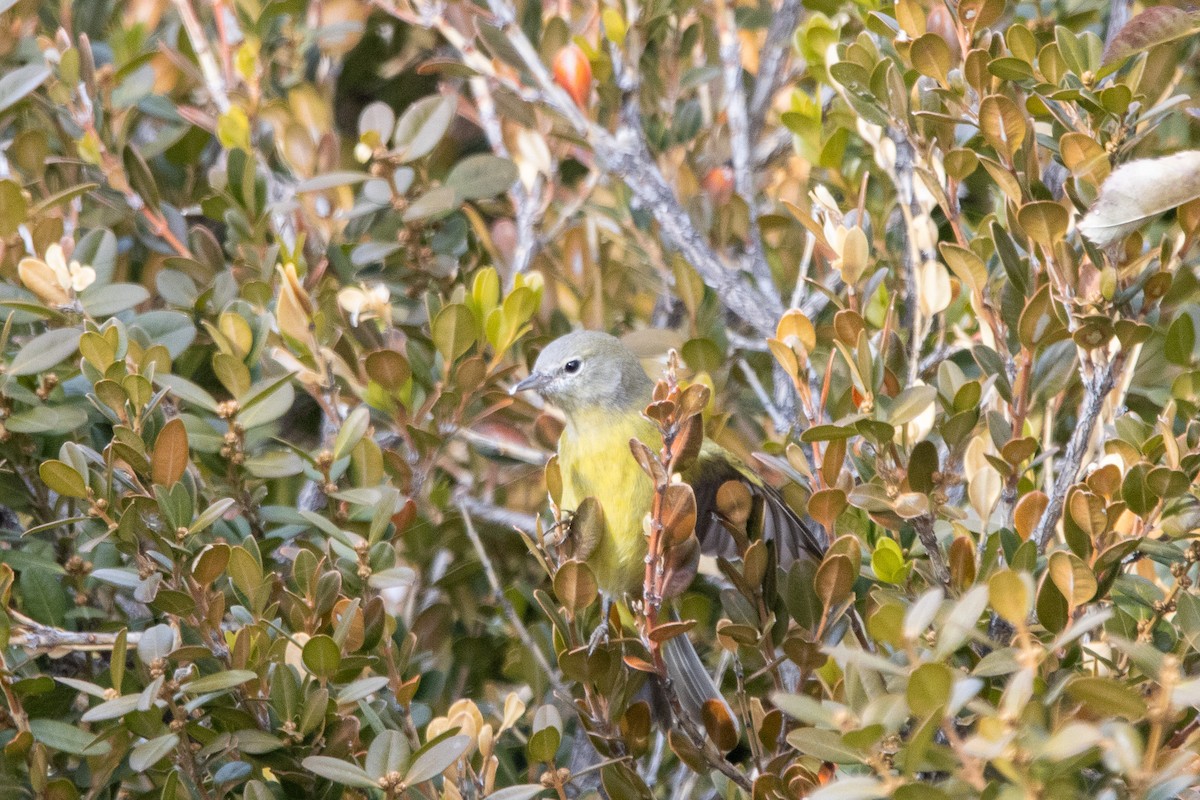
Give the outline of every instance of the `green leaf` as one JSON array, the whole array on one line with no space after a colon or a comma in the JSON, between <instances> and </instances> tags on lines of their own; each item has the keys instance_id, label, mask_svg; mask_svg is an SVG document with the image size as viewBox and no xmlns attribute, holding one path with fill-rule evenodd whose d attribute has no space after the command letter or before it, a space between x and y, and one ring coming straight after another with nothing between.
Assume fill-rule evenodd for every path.
<instances>
[{"instance_id":1,"label":"green leaf","mask_svg":"<svg viewBox=\"0 0 1200 800\"><path fill-rule=\"evenodd\" d=\"M348 455L358 444L367 432L370 424L370 408L364 403L355 408L347 417L338 432L333 449L334 461L338 460Z\"/></svg>"},{"instance_id":2,"label":"green leaf","mask_svg":"<svg viewBox=\"0 0 1200 800\"><path fill-rule=\"evenodd\" d=\"M127 145L123 152L123 162L127 177L130 185L148 207L157 210L161 203L158 187L154 177L142 155L131 145Z\"/></svg>"},{"instance_id":3,"label":"green leaf","mask_svg":"<svg viewBox=\"0 0 1200 800\"><path fill-rule=\"evenodd\" d=\"M131 694L109 700L90 709L82 715L81 722L97 722L120 718L137 710L141 704L142 698L140 694Z\"/></svg>"},{"instance_id":4,"label":"green leaf","mask_svg":"<svg viewBox=\"0 0 1200 800\"><path fill-rule=\"evenodd\" d=\"M445 184L454 189L459 197L468 200L488 198L506 192L517 180L518 170L511 160L488 154L475 154L464 159L453 167L446 179Z\"/></svg>"},{"instance_id":5,"label":"green leaf","mask_svg":"<svg viewBox=\"0 0 1200 800\"><path fill-rule=\"evenodd\" d=\"M435 317L432 326L433 340L438 350L447 362L453 362L466 353L474 344L478 336L478 332L475 317L467 306L457 303L453 303L442 308Z\"/></svg>"},{"instance_id":6,"label":"green leaf","mask_svg":"<svg viewBox=\"0 0 1200 800\"><path fill-rule=\"evenodd\" d=\"M203 677L187 682L180 687L181 691L191 694L202 694L227 690L256 679L258 674L249 670L230 670Z\"/></svg>"},{"instance_id":7,"label":"green leaf","mask_svg":"<svg viewBox=\"0 0 1200 800\"><path fill-rule=\"evenodd\" d=\"M310 638L305 644L302 651L302 659L305 666L314 676L325 679L329 679L336 674L341 662L341 655L339 647L330 636L322 634Z\"/></svg>"},{"instance_id":8,"label":"green leaf","mask_svg":"<svg viewBox=\"0 0 1200 800\"><path fill-rule=\"evenodd\" d=\"M111 749L110 743L103 740L98 741L96 735L60 721L49 719L32 719L29 723L30 730L36 740L57 751L79 756L101 756L107 754Z\"/></svg>"},{"instance_id":9,"label":"green leaf","mask_svg":"<svg viewBox=\"0 0 1200 800\"><path fill-rule=\"evenodd\" d=\"M8 238L17 233L19 226L26 222L28 211L28 202L24 192L19 184L7 178L0 181L0 237Z\"/></svg>"},{"instance_id":10,"label":"green leaf","mask_svg":"<svg viewBox=\"0 0 1200 800\"><path fill-rule=\"evenodd\" d=\"M945 706L949 700L953 684L953 675L949 667L941 663L926 663L916 668L910 675L906 691L907 702L913 714L923 718Z\"/></svg>"},{"instance_id":11,"label":"green leaf","mask_svg":"<svg viewBox=\"0 0 1200 800\"><path fill-rule=\"evenodd\" d=\"M79 300L86 312L93 317L100 318L112 316L133 308L149 299L151 294L140 284L118 283L91 287L79 295Z\"/></svg>"},{"instance_id":12,"label":"green leaf","mask_svg":"<svg viewBox=\"0 0 1200 800\"><path fill-rule=\"evenodd\" d=\"M1086 706L1101 717L1120 716L1132 721L1140 721L1147 714L1147 705L1145 700L1136 690L1109 678L1081 676L1073 679L1066 686L1067 695Z\"/></svg>"},{"instance_id":13,"label":"green leaf","mask_svg":"<svg viewBox=\"0 0 1200 800\"><path fill-rule=\"evenodd\" d=\"M464 754L472 742L472 738L464 735L456 735L440 741L422 752L420 750L405 774L404 781L410 786L424 782L441 774Z\"/></svg>"},{"instance_id":14,"label":"green leaf","mask_svg":"<svg viewBox=\"0 0 1200 800\"><path fill-rule=\"evenodd\" d=\"M39 475L44 483L51 489L61 495L79 499L87 498L87 482L83 476L71 466L61 461L53 460L44 461L39 467Z\"/></svg>"},{"instance_id":15,"label":"green leaf","mask_svg":"<svg viewBox=\"0 0 1200 800\"><path fill-rule=\"evenodd\" d=\"M198 406L214 414L218 414L219 408L217 401L206 391L196 384L181 376L167 373L155 376L155 384L168 388L173 395L187 403Z\"/></svg>"},{"instance_id":16,"label":"green leaf","mask_svg":"<svg viewBox=\"0 0 1200 800\"><path fill-rule=\"evenodd\" d=\"M454 189L448 186L441 186L429 190L413 201L405 210L402 218L404 222L413 222L433 219L444 215L459 207L459 199Z\"/></svg>"},{"instance_id":17,"label":"green leaf","mask_svg":"<svg viewBox=\"0 0 1200 800\"><path fill-rule=\"evenodd\" d=\"M89 231L78 240L72 258L81 264L91 266L96 273L96 281L94 286L104 286L111 283L115 269L118 255L118 244L116 236L110 230L98 228ZM128 288L139 284L124 284Z\"/></svg>"},{"instance_id":18,"label":"green leaf","mask_svg":"<svg viewBox=\"0 0 1200 800\"><path fill-rule=\"evenodd\" d=\"M353 787L368 789L378 789L378 783L369 776L363 769L352 763L325 756L311 756L301 761L301 766L319 776L338 784Z\"/></svg>"},{"instance_id":19,"label":"green leaf","mask_svg":"<svg viewBox=\"0 0 1200 800\"><path fill-rule=\"evenodd\" d=\"M77 352L81 331L75 328L66 328L46 331L25 344L13 359L7 371L9 375L17 376L34 375L55 367Z\"/></svg>"},{"instance_id":20,"label":"green leaf","mask_svg":"<svg viewBox=\"0 0 1200 800\"><path fill-rule=\"evenodd\" d=\"M1164 354L1169 362L1182 366L1187 366L1191 364L1195 342L1195 327L1191 315L1185 312L1180 314L1172 323L1167 333L1164 345Z\"/></svg>"},{"instance_id":21,"label":"green leaf","mask_svg":"<svg viewBox=\"0 0 1200 800\"><path fill-rule=\"evenodd\" d=\"M787 735L787 743L804 754L813 756L821 760L841 764L853 764L864 763L866 756L862 751L845 743L841 735L835 731L813 728L800 728Z\"/></svg>"},{"instance_id":22,"label":"green leaf","mask_svg":"<svg viewBox=\"0 0 1200 800\"><path fill-rule=\"evenodd\" d=\"M988 582L989 592L989 602L995 611L1008 622L1015 625L1024 625L1032 599L1032 593L1027 576L1009 569L1005 569L992 575Z\"/></svg>"},{"instance_id":23,"label":"green leaf","mask_svg":"<svg viewBox=\"0 0 1200 800\"><path fill-rule=\"evenodd\" d=\"M180 739L179 735L175 733L169 733L141 743L131 749L129 756L129 767L135 772L139 773L145 771L166 757L178 746Z\"/></svg>"},{"instance_id":24,"label":"green leaf","mask_svg":"<svg viewBox=\"0 0 1200 800\"><path fill-rule=\"evenodd\" d=\"M20 596L24 602L24 610L27 615L41 623L57 627L65 626L68 606L64 584L55 572L41 567L31 567L22 570L16 586Z\"/></svg>"},{"instance_id":25,"label":"green leaf","mask_svg":"<svg viewBox=\"0 0 1200 800\"><path fill-rule=\"evenodd\" d=\"M196 335L196 327L189 316L177 311L161 310L140 313L130 325L131 330L140 330L150 343L163 345L173 359L181 356L194 340Z\"/></svg>"},{"instance_id":26,"label":"green leaf","mask_svg":"<svg viewBox=\"0 0 1200 800\"><path fill-rule=\"evenodd\" d=\"M236 502L233 498L222 498L215 501L203 512L196 517L189 529L189 533L196 533L201 531L212 525L224 515Z\"/></svg>"},{"instance_id":27,"label":"green leaf","mask_svg":"<svg viewBox=\"0 0 1200 800\"><path fill-rule=\"evenodd\" d=\"M384 689L389 683L389 678L385 676L373 676L360 679L346 686L337 694L336 701L338 705L353 703L366 698Z\"/></svg>"},{"instance_id":28,"label":"green leaf","mask_svg":"<svg viewBox=\"0 0 1200 800\"><path fill-rule=\"evenodd\" d=\"M260 755L278 750L288 746L283 740L267 732L256 729L245 729L236 732L234 736L237 748L240 752L251 755Z\"/></svg>"},{"instance_id":29,"label":"green leaf","mask_svg":"<svg viewBox=\"0 0 1200 800\"><path fill-rule=\"evenodd\" d=\"M420 158L431 152L441 139L453 120L459 99L453 94L426 97L411 104L400 117L393 138L393 146L397 149L400 162L409 162Z\"/></svg>"},{"instance_id":30,"label":"green leaf","mask_svg":"<svg viewBox=\"0 0 1200 800\"><path fill-rule=\"evenodd\" d=\"M411 752L406 739L402 733L392 730L384 730L372 742L368 750L364 764L364 768L368 775L377 779L393 772L399 772L407 761Z\"/></svg>"},{"instance_id":31,"label":"green leaf","mask_svg":"<svg viewBox=\"0 0 1200 800\"><path fill-rule=\"evenodd\" d=\"M63 435L76 430L88 422L88 414L82 407L71 405L62 406L40 406L17 412L3 422L9 432L44 435Z\"/></svg>"},{"instance_id":32,"label":"green leaf","mask_svg":"<svg viewBox=\"0 0 1200 800\"><path fill-rule=\"evenodd\" d=\"M50 68L43 64L29 64L6 72L0 79L0 114L26 97L40 87L51 74Z\"/></svg>"},{"instance_id":33,"label":"green leaf","mask_svg":"<svg viewBox=\"0 0 1200 800\"><path fill-rule=\"evenodd\" d=\"M1092 571L1084 561L1076 555L1061 550L1051 553L1048 564L1048 570L1051 579L1072 608L1087 602L1095 596L1097 589L1097 581Z\"/></svg>"}]
</instances>

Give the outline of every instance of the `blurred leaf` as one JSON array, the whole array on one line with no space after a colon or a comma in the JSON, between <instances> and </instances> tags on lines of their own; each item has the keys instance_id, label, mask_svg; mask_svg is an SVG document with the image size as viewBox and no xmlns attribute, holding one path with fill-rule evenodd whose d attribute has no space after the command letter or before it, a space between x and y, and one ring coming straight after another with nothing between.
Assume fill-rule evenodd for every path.
<instances>
[{"instance_id":1,"label":"blurred leaf","mask_svg":"<svg viewBox=\"0 0 1200 800\"><path fill-rule=\"evenodd\" d=\"M331 757L321 756L309 756L300 763L303 768L337 784L365 789L374 789L379 788L377 782L369 777L363 769L354 764Z\"/></svg>"},{"instance_id":2,"label":"blurred leaf","mask_svg":"<svg viewBox=\"0 0 1200 800\"><path fill-rule=\"evenodd\" d=\"M169 755L179 744L180 738L178 734L169 733L141 743L132 748L129 755L129 767L136 773L144 772L158 762Z\"/></svg>"},{"instance_id":3,"label":"blurred leaf","mask_svg":"<svg viewBox=\"0 0 1200 800\"><path fill-rule=\"evenodd\" d=\"M42 85L51 74L50 69L43 64L29 64L6 72L0 79L0 114L26 97Z\"/></svg>"},{"instance_id":4,"label":"blurred leaf","mask_svg":"<svg viewBox=\"0 0 1200 800\"><path fill-rule=\"evenodd\" d=\"M454 118L458 98L453 94L425 97L410 105L401 116L396 126L393 138L393 144L402 163L414 161L430 153L442 138Z\"/></svg>"},{"instance_id":5,"label":"blurred leaf","mask_svg":"<svg viewBox=\"0 0 1200 800\"><path fill-rule=\"evenodd\" d=\"M77 352L81 331L73 327L46 331L25 343L9 365L7 373L16 376L33 375L49 370Z\"/></svg>"},{"instance_id":6,"label":"blurred leaf","mask_svg":"<svg viewBox=\"0 0 1200 800\"><path fill-rule=\"evenodd\" d=\"M1117 168L1103 183L1099 197L1078 225L1079 230L1097 246L1106 247L1120 242L1149 220L1188 202L1200 198L1200 150L1190 150L1159 158L1130 161Z\"/></svg>"},{"instance_id":7,"label":"blurred leaf","mask_svg":"<svg viewBox=\"0 0 1200 800\"><path fill-rule=\"evenodd\" d=\"M110 752L111 746L109 742L99 738L94 734L87 732L61 721L49 719L30 719L29 727L35 739L52 749L78 756L102 756Z\"/></svg>"},{"instance_id":8,"label":"blurred leaf","mask_svg":"<svg viewBox=\"0 0 1200 800\"><path fill-rule=\"evenodd\" d=\"M442 740L422 752L418 752L406 772L404 778L406 784L413 785L429 780L441 774L463 755L472 743L471 737L459 735Z\"/></svg>"},{"instance_id":9,"label":"blurred leaf","mask_svg":"<svg viewBox=\"0 0 1200 800\"><path fill-rule=\"evenodd\" d=\"M517 179L518 175L517 169L511 160L488 154L477 154L466 158L455 165L446 179L446 185L454 189L459 197L468 200L489 198L507 191Z\"/></svg>"},{"instance_id":10,"label":"blurred leaf","mask_svg":"<svg viewBox=\"0 0 1200 800\"><path fill-rule=\"evenodd\" d=\"M1154 46L1178 39L1200 30L1200 15L1195 10L1178 8L1166 5L1148 7L1128 20L1108 42L1103 53L1103 64L1114 65L1132 55L1149 49Z\"/></svg>"}]
</instances>

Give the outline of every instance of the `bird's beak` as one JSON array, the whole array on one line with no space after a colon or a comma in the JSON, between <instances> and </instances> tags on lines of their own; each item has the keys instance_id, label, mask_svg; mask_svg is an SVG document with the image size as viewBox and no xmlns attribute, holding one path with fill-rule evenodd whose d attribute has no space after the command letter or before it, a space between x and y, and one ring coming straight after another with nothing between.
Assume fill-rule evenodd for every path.
<instances>
[{"instance_id":1,"label":"bird's beak","mask_svg":"<svg viewBox=\"0 0 1200 800\"><path fill-rule=\"evenodd\" d=\"M537 390L546 385L548 378L545 374L534 372L513 386L510 390L510 394L514 394L528 390Z\"/></svg>"}]
</instances>

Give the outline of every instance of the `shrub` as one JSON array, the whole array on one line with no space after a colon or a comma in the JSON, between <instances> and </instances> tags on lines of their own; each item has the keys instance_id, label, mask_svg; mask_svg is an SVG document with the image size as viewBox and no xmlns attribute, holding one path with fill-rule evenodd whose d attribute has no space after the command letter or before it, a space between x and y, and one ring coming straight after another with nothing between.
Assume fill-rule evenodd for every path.
<instances>
[{"instance_id":1,"label":"shrub","mask_svg":"<svg viewBox=\"0 0 1200 800\"><path fill-rule=\"evenodd\" d=\"M125 3L0 1L0 517L1 791L14 797L579 797L1174 797L1195 785L1200 607L1194 587L1200 543L1196 240L1200 225L1200 151L1193 149L1197 14L1172 6L1007 6L1001 2L599 4L134 0ZM753 460L831 543L822 563L778 569L767 545L745 541L676 599L682 620L661 624L634 603L621 638L589 647L600 609L591 572L556 545L590 523L556 509L555 416L506 390L543 343L577 325L618 330L649 360L677 350L661 391L690 392L655 418L682 431L703 404L708 435ZM659 643L681 635L696 643L727 697L691 714L662 674ZM690 541L692 518L661 512L665 548Z\"/></svg>"}]
</instances>

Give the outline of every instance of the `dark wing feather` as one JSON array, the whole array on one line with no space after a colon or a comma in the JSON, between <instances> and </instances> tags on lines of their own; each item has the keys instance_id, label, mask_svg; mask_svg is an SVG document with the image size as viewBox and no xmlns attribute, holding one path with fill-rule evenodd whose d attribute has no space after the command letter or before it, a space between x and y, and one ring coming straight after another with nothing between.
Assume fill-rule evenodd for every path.
<instances>
[{"instance_id":1,"label":"dark wing feather","mask_svg":"<svg viewBox=\"0 0 1200 800\"><path fill-rule=\"evenodd\" d=\"M706 441L695 463L685 472L684 477L692 487L697 501L697 535L704 555L732 558L738 555L736 536L727 521L722 519L717 509L717 492L726 481L736 480L745 485L755 500L756 509L761 508L761 514L751 514L750 535L755 537L760 527L762 539L775 543L779 565L786 569L796 560L804 557L822 560L827 545L786 502L780 493L768 485L742 462L720 446ZM760 515L762 524L754 525Z\"/></svg>"}]
</instances>

